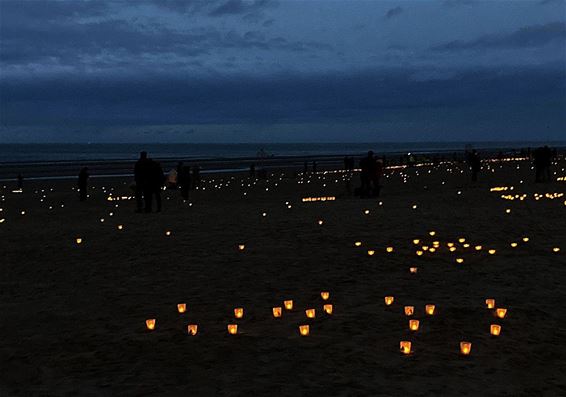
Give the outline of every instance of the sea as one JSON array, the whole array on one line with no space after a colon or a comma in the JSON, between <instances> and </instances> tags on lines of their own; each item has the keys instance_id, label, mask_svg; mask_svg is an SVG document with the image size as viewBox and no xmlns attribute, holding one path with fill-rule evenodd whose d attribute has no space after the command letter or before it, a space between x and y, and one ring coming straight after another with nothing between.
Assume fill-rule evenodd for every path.
<instances>
[{"instance_id":1,"label":"sea","mask_svg":"<svg viewBox=\"0 0 566 397\"><path fill-rule=\"evenodd\" d=\"M566 147L566 141L554 142L536 142L522 141L520 142L411 142L363 143L310 143L220 144L189 144L183 143L175 144L141 143L123 144L106 143L56 144L0 144L0 164L40 162L80 161L131 160L138 158L140 151L147 151L150 157L157 159L225 159L263 157L347 155L361 155L371 149L377 154L398 153L424 153L461 151L467 149L507 150L539 146L545 144L554 147Z\"/></svg>"}]
</instances>

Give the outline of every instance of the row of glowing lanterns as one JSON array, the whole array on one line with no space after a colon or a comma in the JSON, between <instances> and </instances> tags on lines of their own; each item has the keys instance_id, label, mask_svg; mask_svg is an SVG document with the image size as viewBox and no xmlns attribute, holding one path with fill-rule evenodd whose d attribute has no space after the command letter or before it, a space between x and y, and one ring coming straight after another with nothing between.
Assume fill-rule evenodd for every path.
<instances>
[{"instance_id":1,"label":"row of glowing lanterns","mask_svg":"<svg viewBox=\"0 0 566 397\"><path fill-rule=\"evenodd\" d=\"M495 315L501 319L505 318L507 312L506 308L495 308L495 299L489 298L485 300L487 309L495 309ZM400 341L400 352L405 355L413 354L411 341ZM472 343L467 341L460 341L460 353L463 355L469 355L471 352ZM501 325L497 324L490 324L490 334L494 336L499 336L501 332ZM418 330L420 325L419 320L410 319L409 322L409 329L414 332ZM435 305L430 304L425 306L425 312L429 315L434 315ZM404 311L406 316L412 316L414 312L414 306L405 306ZM394 296L386 296L384 299L387 306L391 305L394 301Z\"/></svg>"},{"instance_id":2,"label":"row of glowing lanterns","mask_svg":"<svg viewBox=\"0 0 566 397\"><path fill-rule=\"evenodd\" d=\"M294 305L293 300L285 300L282 307L272 307L272 313L274 318L278 318L282 317L283 311L283 307L289 311L292 310ZM310 327L307 323L299 326L299 334L302 336L308 336L310 333ZM155 330L156 326L156 318L146 319L146 328L151 331ZM198 324L189 324L187 327L188 334L192 336L196 335L198 331ZM234 335L238 333L238 324L227 324L227 330L229 334ZM240 319L244 317L244 308L239 307L234 309L234 317ZM311 319L316 317L316 309L311 308L305 310L306 317ZM323 304L323 311L330 316L333 312L333 304ZM177 310L180 314L185 313L187 308L185 303L179 303L177 306ZM327 301L330 296L330 292L324 291L320 293L322 300Z\"/></svg>"}]
</instances>

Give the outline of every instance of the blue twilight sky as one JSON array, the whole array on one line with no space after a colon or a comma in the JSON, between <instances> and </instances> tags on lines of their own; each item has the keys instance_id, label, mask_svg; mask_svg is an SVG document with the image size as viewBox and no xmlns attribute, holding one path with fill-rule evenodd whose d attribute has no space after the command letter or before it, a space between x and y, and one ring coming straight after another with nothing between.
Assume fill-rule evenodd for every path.
<instances>
[{"instance_id":1,"label":"blue twilight sky","mask_svg":"<svg viewBox=\"0 0 566 397\"><path fill-rule=\"evenodd\" d=\"M407 141L566 140L566 0L417 0L407 1L315 0L76 0L68 1L0 0L0 142L354 142Z\"/></svg>"}]
</instances>

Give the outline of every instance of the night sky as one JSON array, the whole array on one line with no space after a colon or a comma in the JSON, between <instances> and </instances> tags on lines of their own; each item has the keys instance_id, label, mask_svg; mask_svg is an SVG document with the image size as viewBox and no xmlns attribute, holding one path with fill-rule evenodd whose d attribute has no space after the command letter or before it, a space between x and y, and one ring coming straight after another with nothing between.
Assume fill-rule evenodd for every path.
<instances>
[{"instance_id":1,"label":"night sky","mask_svg":"<svg viewBox=\"0 0 566 397\"><path fill-rule=\"evenodd\" d=\"M0 142L359 142L410 141L566 140L566 0L560 0L316 1L222 0L0 1Z\"/></svg>"}]
</instances>

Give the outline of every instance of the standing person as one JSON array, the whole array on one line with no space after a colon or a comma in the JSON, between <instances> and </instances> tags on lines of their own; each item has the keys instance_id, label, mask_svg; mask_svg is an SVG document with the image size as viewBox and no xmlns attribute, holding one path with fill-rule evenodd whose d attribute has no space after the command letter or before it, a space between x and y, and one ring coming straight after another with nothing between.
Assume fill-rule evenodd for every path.
<instances>
[{"instance_id":1,"label":"standing person","mask_svg":"<svg viewBox=\"0 0 566 397\"><path fill-rule=\"evenodd\" d=\"M376 158L374 168L372 176L373 192L373 196L375 197L379 197L381 188L380 181L383 173L384 163L383 165L383 160L377 159Z\"/></svg>"},{"instance_id":2,"label":"standing person","mask_svg":"<svg viewBox=\"0 0 566 397\"><path fill-rule=\"evenodd\" d=\"M181 191L181 195L184 200L188 200L189 198L189 191L191 187L191 171L190 166L183 166L178 172L178 180L180 187Z\"/></svg>"},{"instance_id":3,"label":"standing person","mask_svg":"<svg viewBox=\"0 0 566 397\"><path fill-rule=\"evenodd\" d=\"M134 169L135 186L136 208L136 212L143 212L144 206L144 198L147 202L148 197L144 197L149 183L149 171L150 161L147 157L147 152L143 151L140 153L140 157L136 163Z\"/></svg>"},{"instance_id":4,"label":"standing person","mask_svg":"<svg viewBox=\"0 0 566 397\"><path fill-rule=\"evenodd\" d=\"M305 161L304 162L303 174L306 175L308 172L308 163L309 162Z\"/></svg>"},{"instance_id":5,"label":"standing person","mask_svg":"<svg viewBox=\"0 0 566 397\"><path fill-rule=\"evenodd\" d=\"M89 176L88 169L87 167L83 167L80 171L78 177L78 183L79 197L80 201L86 201L87 197L87 184Z\"/></svg>"},{"instance_id":6,"label":"standing person","mask_svg":"<svg viewBox=\"0 0 566 397\"><path fill-rule=\"evenodd\" d=\"M313 174L316 174L317 170L317 161L313 161L312 164L312 170Z\"/></svg>"},{"instance_id":7,"label":"standing person","mask_svg":"<svg viewBox=\"0 0 566 397\"><path fill-rule=\"evenodd\" d=\"M371 172L374 167L371 163L375 163L373 156L373 151L369 151L367 156L361 159L359 164L360 164L361 171L360 176L361 180L360 195L362 197L368 197L370 193Z\"/></svg>"},{"instance_id":8,"label":"standing person","mask_svg":"<svg viewBox=\"0 0 566 397\"><path fill-rule=\"evenodd\" d=\"M475 182L477 181L477 177L479 172L480 172L481 166L481 160L479 154L476 150L473 150L469 156L469 162L471 167L472 173L472 181Z\"/></svg>"},{"instance_id":9,"label":"standing person","mask_svg":"<svg viewBox=\"0 0 566 397\"><path fill-rule=\"evenodd\" d=\"M161 211L161 189L166 179L160 164L157 162L149 159L148 176L148 183L144 189L145 209L146 213L152 213L152 204L153 196L155 196L156 202L156 211L159 212Z\"/></svg>"}]
</instances>

